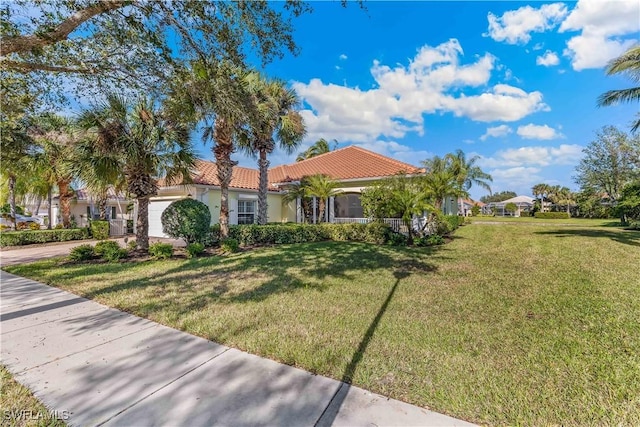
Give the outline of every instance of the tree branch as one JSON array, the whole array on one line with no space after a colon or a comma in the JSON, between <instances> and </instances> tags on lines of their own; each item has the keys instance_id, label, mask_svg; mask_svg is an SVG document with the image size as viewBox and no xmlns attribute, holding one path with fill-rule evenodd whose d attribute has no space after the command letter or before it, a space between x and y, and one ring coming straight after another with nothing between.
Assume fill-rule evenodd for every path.
<instances>
[{"instance_id":1,"label":"tree branch","mask_svg":"<svg viewBox=\"0 0 640 427\"><path fill-rule=\"evenodd\" d=\"M0 41L0 54L3 58L12 53L24 53L30 51L35 48L42 47L56 43L67 38L69 34L82 24L93 17L100 14L123 7L131 2L131 0L100 0L95 4L76 12L51 30L39 35L34 34L11 37L3 37Z\"/></svg>"},{"instance_id":2,"label":"tree branch","mask_svg":"<svg viewBox=\"0 0 640 427\"><path fill-rule=\"evenodd\" d=\"M39 71L44 71L60 73L94 74L97 70L87 68L83 68L60 66L55 66L39 63L15 61L0 58L0 69L20 71L22 72Z\"/></svg>"}]
</instances>

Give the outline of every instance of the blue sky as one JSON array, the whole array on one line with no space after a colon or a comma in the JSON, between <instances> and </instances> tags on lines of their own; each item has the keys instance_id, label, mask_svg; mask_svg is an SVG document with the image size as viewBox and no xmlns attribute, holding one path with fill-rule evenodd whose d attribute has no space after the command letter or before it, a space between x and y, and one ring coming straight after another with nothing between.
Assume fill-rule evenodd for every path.
<instances>
[{"instance_id":1,"label":"blue sky","mask_svg":"<svg viewBox=\"0 0 640 427\"><path fill-rule=\"evenodd\" d=\"M576 188L572 176L583 147L593 139L596 130L609 123L625 130L638 109L637 105L596 108L596 99L603 91L631 86L632 82L622 77L607 77L603 71L606 63L640 38L640 3L636 0L580 0L576 2L366 2L366 11L353 4L343 9L338 2L313 2L314 12L296 20L295 38L301 49L299 57L287 56L268 65L264 71L267 75L287 80L305 102L303 112L309 133L299 152L321 137L339 142L339 147L355 144L413 164L433 155L442 155L460 148L470 155L480 155L479 164L494 176L493 191L511 190L528 195L533 184L543 182ZM272 165L292 162L295 156L276 151L271 157ZM253 159L235 154L242 166L256 167ZM209 146L199 149L203 157L212 158ZM472 189L472 196L479 198L485 191Z\"/></svg>"}]
</instances>

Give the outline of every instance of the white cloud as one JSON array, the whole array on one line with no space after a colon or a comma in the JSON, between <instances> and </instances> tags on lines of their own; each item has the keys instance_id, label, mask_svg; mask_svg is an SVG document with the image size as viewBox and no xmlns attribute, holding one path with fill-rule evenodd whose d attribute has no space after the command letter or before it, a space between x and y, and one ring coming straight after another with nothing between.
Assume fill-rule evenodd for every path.
<instances>
[{"instance_id":1,"label":"white cloud","mask_svg":"<svg viewBox=\"0 0 640 427\"><path fill-rule=\"evenodd\" d=\"M511 168L490 170L489 172L493 179L494 186L497 184L496 188L514 189L523 188L530 188L537 182L544 180L539 174L542 170L537 167L524 167L520 166Z\"/></svg>"},{"instance_id":2,"label":"white cloud","mask_svg":"<svg viewBox=\"0 0 640 427\"><path fill-rule=\"evenodd\" d=\"M560 138L564 136L559 132L553 128L546 125L541 125L527 124L529 125L519 126L516 133L523 138L527 139L550 140Z\"/></svg>"},{"instance_id":3,"label":"white cloud","mask_svg":"<svg viewBox=\"0 0 640 427\"><path fill-rule=\"evenodd\" d=\"M510 44L525 44L530 41L532 32L543 32L556 26L567 14L567 8L565 4L561 3L555 3L551 4L546 4L537 9L530 6L525 6L515 10L505 12L502 16L498 17L492 13L488 14L487 18L489 22L488 32L482 35L487 37L491 37L493 40Z\"/></svg>"},{"instance_id":4,"label":"white cloud","mask_svg":"<svg viewBox=\"0 0 640 427\"><path fill-rule=\"evenodd\" d=\"M492 157L481 157L478 163L482 166L492 168L539 167L553 165L569 165L577 163L582 154L582 146L574 144L562 144L557 147L533 146L526 146L497 151Z\"/></svg>"},{"instance_id":5,"label":"white cloud","mask_svg":"<svg viewBox=\"0 0 640 427\"><path fill-rule=\"evenodd\" d=\"M571 58L573 69L578 70L590 68L599 68L605 66L608 61L619 55L637 41L638 31L640 31L640 2L636 0L579 0L576 6L567 17L560 27L559 32L580 31L580 35L572 37L567 43L564 55Z\"/></svg>"},{"instance_id":6,"label":"white cloud","mask_svg":"<svg viewBox=\"0 0 640 427\"><path fill-rule=\"evenodd\" d=\"M512 133L512 129L507 125L499 125L499 126L487 128L486 132L479 138L481 141L485 141L488 137L500 137L505 136Z\"/></svg>"},{"instance_id":7,"label":"white cloud","mask_svg":"<svg viewBox=\"0 0 640 427\"><path fill-rule=\"evenodd\" d=\"M339 57L340 60L344 60L348 59L348 56L345 54L341 54Z\"/></svg>"},{"instance_id":8,"label":"white cloud","mask_svg":"<svg viewBox=\"0 0 640 427\"><path fill-rule=\"evenodd\" d=\"M516 121L536 111L546 111L550 108L542 101L542 94L537 91L528 93L519 88L505 84L497 84L492 87L486 87L495 68L496 57L487 53L469 64L461 64L462 48L457 40L452 39L435 47L423 46L406 66L399 64L393 67L374 61L370 71L377 85L369 89L343 86L312 79L309 83L294 82L293 87L309 108L302 111L308 131L308 140L314 140L320 137L356 142L369 142L383 136L390 138L401 138L408 132L423 133L423 114L448 113L482 122L501 121ZM472 94L466 94L470 87L474 89Z\"/></svg>"},{"instance_id":9,"label":"white cloud","mask_svg":"<svg viewBox=\"0 0 640 427\"><path fill-rule=\"evenodd\" d=\"M544 44L542 43L538 43L534 45L532 49L534 51L542 50L544 46Z\"/></svg>"},{"instance_id":10,"label":"white cloud","mask_svg":"<svg viewBox=\"0 0 640 427\"><path fill-rule=\"evenodd\" d=\"M559 58L556 53L549 50L547 50L542 56L538 56L536 59L536 63L537 65L541 65L546 67L558 65L560 61L559 62Z\"/></svg>"}]
</instances>

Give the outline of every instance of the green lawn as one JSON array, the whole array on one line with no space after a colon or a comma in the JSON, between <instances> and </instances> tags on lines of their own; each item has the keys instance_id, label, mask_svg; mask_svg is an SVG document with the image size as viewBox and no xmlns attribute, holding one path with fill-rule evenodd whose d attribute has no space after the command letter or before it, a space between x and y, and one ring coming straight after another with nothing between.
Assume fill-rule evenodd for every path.
<instances>
[{"instance_id":1,"label":"green lawn","mask_svg":"<svg viewBox=\"0 0 640 427\"><path fill-rule=\"evenodd\" d=\"M578 218L556 219L544 219L532 217L522 217L479 216L475 217L470 217L471 221L477 223L494 222L507 223L522 224L524 223L538 225L570 225L588 227L620 227L620 221L616 219L592 219Z\"/></svg>"},{"instance_id":2,"label":"green lawn","mask_svg":"<svg viewBox=\"0 0 640 427\"><path fill-rule=\"evenodd\" d=\"M52 414L42 403L38 401L28 389L15 381L10 373L4 366L0 365L0 415L2 418L0 422L1 426L24 427L62 427L66 425L61 419L65 414Z\"/></svg>"},{"instance_id":3,"label":"green lawn","mask_svg":"<svg viewBox=\"0 0 640 427\"><path fill-rule=\"evenodd\" d=\"M163 261L139 264L63 265L56 261L44 261L24 266L6 267L10 272L37 279L123 310L232 346L354 384L379 393L482 424L535 425L640 425L640 233L611 227L553 226L547 225L515 224L486 225L473 223L460 229L451 243L436 249L380 247L366 244L331 242L262 248L226 257Z\"/></svg>"}]
</instances>

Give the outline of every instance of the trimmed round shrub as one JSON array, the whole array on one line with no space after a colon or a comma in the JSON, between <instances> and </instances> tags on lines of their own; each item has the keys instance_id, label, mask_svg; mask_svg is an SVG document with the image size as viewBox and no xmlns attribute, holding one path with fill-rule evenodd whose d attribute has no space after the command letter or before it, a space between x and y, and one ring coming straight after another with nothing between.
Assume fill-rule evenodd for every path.
<instances>
[{"instance_id":1,"label":"trimmed round shrub","mask_svg":"<svg viewBox=\"0 0 640 427\"><path fill-rule=\"evenodd\" d=\"M112 262L116 261L123 258L127 255L127 251L123 248L115 241L111 241L105 240L97 243L94 248L94 251L96 255L107 261Z\"/></svg>"},{"instance_id":2,"label":"trimmed round shrub","mask_svg":"<svg viewBox=\"0 0 640 427\"><path fill-rule=\"evenodd\" d=\"M168 243L157 242L149 246L149 254L155 259L166 259L170 258L173 254L174 249L172 244Z\"/></svg>"},{"instance_id":3,"label":"trimmed round shrub","mask_svg":"<svg viewBox=\"0 0 640 427\"><path fill-rule=\"evenodd\" d=\"M70 253L68 258L72 261L83 261L91 259L95 256L94 247L88 244L84 244L75 247L71 249Z\"/></svg>"},{"instance_id":4,"label":"trimmed round shrub","mask_svg":"<svg viewBox=\"0 0 640 427\"><path fill-rule=\"evenodd\" d=\"M137 242L134 238L133 240L129 240L127 243L127 250L130 251L135 251L137 248L138 247Z\"/></svg>"},{"instance_id":5,"label":"trimmed round shrub","mask_svg":"<svg viewBox=\"0 0 640 427\"><path fill-rule=\"evenodd\" d=\"M210 229L211 215L207 205L199 201L189 198L173 202L165 209L161 216L161 220L163 228L163 232L173 238L181 238L188 244L196 242L204 243L210 235Z\"/></svg>"}]
</instances>

